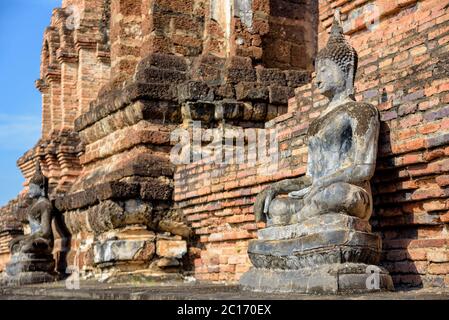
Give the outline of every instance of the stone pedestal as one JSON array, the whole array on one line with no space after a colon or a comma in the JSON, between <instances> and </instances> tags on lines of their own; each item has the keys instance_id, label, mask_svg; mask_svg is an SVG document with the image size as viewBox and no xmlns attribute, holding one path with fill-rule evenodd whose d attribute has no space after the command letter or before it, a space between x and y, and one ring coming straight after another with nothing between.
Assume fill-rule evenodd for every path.
<instances>
[{"instance_id":1,"label":"stone pedestal","mask_svg":"<svg viewBox=\"0 0 449 320\"><path fill-rule=\"evenodd\" d=\"M318 217L314 217L300 224L276 227L270 227L258 232L259 239L251 241L247 250L254 267L241 278L240 282L243 288L248 290L272 292L327 293L356 292L364 292L394 289L391 278L386 270L375 266L379 261L381 250L381 240L379 236L371 233L371 228L368 222L357 218L342 214L327 214Z\"/></svg>"},{"instance_id":2,"label":"stone pedestal","mask_svg":"<svg viewBox=\"0 0 449 320\"><path fill-rule=\"evenodd\" d=\"M55 261L52 254L41 254L21 253L17 253L12 256L10 261L7 265L5 275L0 280L0 286L17 286L49 282L53 282L57 279L55 271Z\"/></svg>"}]
</instances>

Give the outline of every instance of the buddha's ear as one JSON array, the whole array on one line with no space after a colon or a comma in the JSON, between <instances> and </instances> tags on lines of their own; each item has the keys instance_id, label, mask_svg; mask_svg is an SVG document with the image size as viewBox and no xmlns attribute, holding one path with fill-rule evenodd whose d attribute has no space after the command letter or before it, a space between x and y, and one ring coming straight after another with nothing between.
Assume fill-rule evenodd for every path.
<instances>
[{"instance_id":1,"label":"buddha's ear","mask_svg":"<svg viewBox=\"0 0 449 320\"><path fill-rule=\"evenodd\" d=\"M355 79L354 78L355 72L354 68L356 67L352 63L348 65L348 70L346 84L346 92L348 96L353 97L354 97L355 92L354 87L354 83Z\"/></svg>"}]
</instances>

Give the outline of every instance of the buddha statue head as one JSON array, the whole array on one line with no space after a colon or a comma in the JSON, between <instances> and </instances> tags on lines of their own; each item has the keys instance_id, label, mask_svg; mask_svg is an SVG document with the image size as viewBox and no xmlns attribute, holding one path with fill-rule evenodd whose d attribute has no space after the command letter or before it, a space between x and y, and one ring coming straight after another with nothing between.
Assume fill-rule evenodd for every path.
<instances>
[{"instance_id":1,"label":"buddha statue head","mask_svg":"<svg viewBox=\"0 0 449 320\"><path fill-rule=\"evenodd\" d=\"M43 197L47 194L45 193L46 185L46 179L41 170L41 168L39 160L36 160L35 168L35 172L33 176L30 180L28 194L29 197L33 199L41 197Z\"/></svg>"},{"instance_id":2,"label":"buddha statue head","mask_svg":"<svg viewBox=\"0 0 449 320\"><path fill-rule=\"evenodd\" d=\"M354 80L356 72L358 60L357 51L349 44L344 35L340 17L340 11L337 9L334 16L334 19L327 45L318 53L315 66L316 76L316 86L321 93L331 100L337 98L342 100L348 98L353 99L354 91Z\"/></svg>"}]
</instances>

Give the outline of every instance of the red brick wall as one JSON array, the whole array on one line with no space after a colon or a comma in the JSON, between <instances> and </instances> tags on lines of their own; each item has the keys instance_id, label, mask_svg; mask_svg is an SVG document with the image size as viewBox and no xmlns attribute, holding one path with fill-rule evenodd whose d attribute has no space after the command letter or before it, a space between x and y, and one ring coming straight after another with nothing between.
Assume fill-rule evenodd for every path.
<instances>
[{"instance_id":1,"label":"red brick wall","mask_svg":"<svg viewBox=\"0 0 449 320\"><path fill-rule=\"evenodd\" d=\"M142 48L142 58L153 52L174 54L188 57L198 55L202 52L203 44L204 22L207 11L208 4L208 0L153 0L149 1L143 1L143 12L144 16L143 23L143 28L144 40Z\"/></svg>"},{"instance_id":2,"label":"red brick wall","mask_svg":"<svg viewBox=\"0 0 449 320\"><path fill-rule=\"evenodd\" d=\"M329 27L335 7L342 8L347 33L351 35L350 41L360 54L359 69L356 81L357 99L370 102L378 107L382 121L377 169L373 182L375 212L372 221L375 231L382 233L384 252L383 263L391 273L396 285L427 286L449 286L449 257L447 227L449 212L449 124L447 120L449 95L448 77L449 39L449 1L434 0L420 1L375 1L381 15L378 28L367 29L364 21L363 8L367 1L340 1L320 1L319 43L322 47L328 39L325 29ZM198 235L195 263L195 273L199 279L236 281L249 265L246 253L246 242L254 236L257 229L252 211L255 195L268 184L283 178L304 174L307 158L304 137L310 121L318 116L326 101L312 92L312 85L297 88L296 97L289 102L289 113L274 120L279 132L279 146L281 157L278 173L269 177L257 175L255 168L249 168L244 165L231 165L222 168L212 165L192 164L178 168L175 178L175 200Z\"/></svg>"},{"instance_id":3,"label":"red brick wall","mask_svg":"<svg viewBox=\"0 0 449 320\"><path fill-rule=\"evenodd\" d=\"M313 0L300 1L288 0L238 0L234 1L222 0L210 0L211 10L206 10L206 18L205 51L221 57L234 56L240 56L249 57L254 61L263 65L268 68L295 69L306 70L311 68L311 62L316 52L316 29L318 21L317 13L318 9L317 1Z\"/></svg>"}]
</instances>

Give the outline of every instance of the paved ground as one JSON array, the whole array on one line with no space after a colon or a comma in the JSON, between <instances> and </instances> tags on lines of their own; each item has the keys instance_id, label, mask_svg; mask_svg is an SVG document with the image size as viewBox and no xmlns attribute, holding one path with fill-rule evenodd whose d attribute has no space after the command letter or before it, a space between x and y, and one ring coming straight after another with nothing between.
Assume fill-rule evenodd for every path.
<instances>
[{"instance_id":1,"label":"paved ground","mask_svg":"<svg viewBox=\"0 0 449 320\"><path fill-rule=\"evenodd\" d=\"M296 294L264 294L241 291L237 285L221 285L193 283L173 283L121 284L109 284L85 281L80 283L80 290L68 290L64 282L42 285L26 286L18 288L0 288L0 300L18 300L22 299L33 300L46 299L50 300L59 299L69 300L73 299L106 300L217 300L263 300L267 299L310 300L324 299L339 300L347 299L354 300L366 299L373 300L417 300L441 299L449 300L449 290L424 289L418 290L381 293L374 293L362 295L352 295L316 296Z\"/></svg>"}]
</instances>

